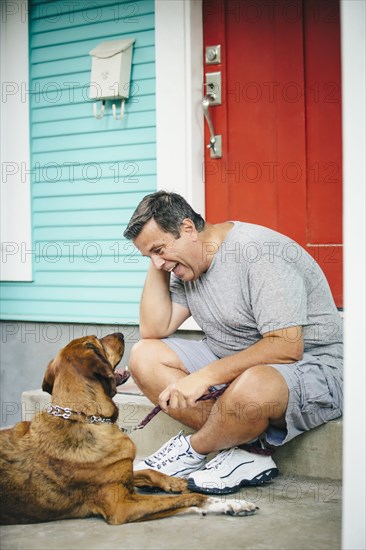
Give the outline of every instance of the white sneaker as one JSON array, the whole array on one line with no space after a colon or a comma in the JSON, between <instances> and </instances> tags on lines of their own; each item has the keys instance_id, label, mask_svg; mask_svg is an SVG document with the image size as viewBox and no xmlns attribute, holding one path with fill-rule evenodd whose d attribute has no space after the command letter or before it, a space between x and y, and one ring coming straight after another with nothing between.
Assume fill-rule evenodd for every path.
<instances>
[{"instance_id":1,"label":"white sneaker","mask_svg":"<svg viewBox=\"0 0 366 550\"><path fill-rule=\"evenodd\" d=\"M220 452L216 457L207 464L203 470L195 472L189 476L188 483L188 488L193 491L208 494L227 494L232 493L247 485L259 485L276 477L279 473L275 463L271 457L246 451L236 447Z\"/></svg>"},{"instance_id":2,"label":"white sneaker","mask_svg":"<svg viewBox=\"0 0 366 550\"><path fill-rule=\"evenodd\" d=\"M172 438L156 452L134 466L134 470L152 469L171 476L187 478L191 474L204 467L206 460L206 456L197 454L192 448L188 438L184 436L182 430L179 434Z\"/></svg>"}]
</instances>

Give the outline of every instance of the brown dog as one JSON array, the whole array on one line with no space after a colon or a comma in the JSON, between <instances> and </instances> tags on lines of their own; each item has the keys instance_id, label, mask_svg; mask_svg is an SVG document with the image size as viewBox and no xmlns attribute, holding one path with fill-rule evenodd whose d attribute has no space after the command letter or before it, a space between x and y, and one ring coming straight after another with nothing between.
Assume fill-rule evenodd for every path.
<instances>
[{"instance_id":1,"label":"brown dog","mask_svg":"<svg viewBox=\"0 0 366 550\"><path fill-rule=\"evenodd\" d=\"M144 470L133 473L133 461L135 457L135 445L115 424L119 412L112 398L116 392L114 369L121 359L124 351L123 334L115 333L99 340L93 336L76 339L67 345L47 367L42 388L52 394L52 404L47 410L37 414L31 422L20 422L14 428L0 431L0 444L1 524L32 523L71 518L83 518L91 516L101 516L110 524L149 520L196 508L203 513L211 512L235 515L246 515L254 513L256 506L245 501L222 501L199 494L187 492L187 483L184 479L170 477L152 470ZM138 494L133 487L158 487L163 491L182 494L174 496L158 496Z\"/></svg>"}]
</instances>

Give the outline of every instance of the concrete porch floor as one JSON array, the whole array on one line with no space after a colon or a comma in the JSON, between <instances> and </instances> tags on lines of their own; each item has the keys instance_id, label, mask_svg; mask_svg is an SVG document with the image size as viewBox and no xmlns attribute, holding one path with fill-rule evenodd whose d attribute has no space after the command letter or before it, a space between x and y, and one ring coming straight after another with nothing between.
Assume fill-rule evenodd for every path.
<instances>
[{"instance_id":1,"label":"concrete porch floor","mask_svg":"<svg viewBox=\"0 0 366 550\"><path fill-rule=\"evenodd\" d=\"M221 550L225 548L229 550L243 549L248 550L315 550L319 549L338 550L341 546L341 465L342 421L334 421L303 435L277 451L274 458L282 474L272 482L256 488L244 488L239 493L221 498L241 499L253 501L260 508L255 515L247 517L180 515L148 522L109 527L102 519L69 520L32 525L4 526L0 528L0 550L121 550L133 548L139 550ZM145 456L154 451L184 427L181 424L163 414L159 414L145 429L132 434L139 456ZM119 423L124 426L135 425L151 410L152 404L143 396L139 395L133 384L127 383L114 399L119 408ZM25 411L30 415L46 406L50 399L49 395L39 390L33 390L22 394Z\"/></svg>"},{"instance_id":2,"label":"concrete porch floor","mask_svg":"<svg viewBox=\"0 0 366 550\"><path fill-rule=\"evenodd\" d=\"M272 482L260 487L243 489L237 494L224 497L234 499L241 497L256 503L260 508L255 515L246 517L179 515L169 518L142 523L108 526L102 519L69 520L33 525L3 526L0 531L0 546L2 550L83 550L143 549L160 550L182 550L187 548L194 550L250 549L275 550L297 549L302 550L324 549L335 550L341 548L341 485L339 481L313 480L280 476Z\"/></svg>"}]
</instances>

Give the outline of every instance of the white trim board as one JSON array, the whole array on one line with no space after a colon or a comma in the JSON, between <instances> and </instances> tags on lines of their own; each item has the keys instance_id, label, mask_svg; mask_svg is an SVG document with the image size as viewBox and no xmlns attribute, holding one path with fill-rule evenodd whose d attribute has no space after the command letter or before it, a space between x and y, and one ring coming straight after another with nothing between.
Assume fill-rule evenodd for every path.
<instances>
[{"instance_id":1,"label":"white trim board","mask_svg":"<svg viewBox=\"0 0 366 550\"><path fill-rule=\"evenodd\" d=\"M364 550L366 546L365 525L366 450L364 437L359 435L365 433L365 326L365 170L365 119L366 89L365 85L366 17L366 3L358 0L341 0L342 96L343 156L344 224L345 250L344 265L344 281L345 320L344 397L343 482L343 501L342 546L344 550Z\"/></svg>"},{"instance_id":2,"label":"white trim board","mask_svg":"<svg viewBox=\"0 0 366 550\"><path fill-rule=\"evenodd\" d=\"M188 201L195 210L205 217L204 165L204 125L202 105L203 91L203 54L202 0L155 0L156 74L157 158L157 188L179 193ZM200 330L195 321L191 317L180 326L180 330Z\"/></svg>"}]
</instances>

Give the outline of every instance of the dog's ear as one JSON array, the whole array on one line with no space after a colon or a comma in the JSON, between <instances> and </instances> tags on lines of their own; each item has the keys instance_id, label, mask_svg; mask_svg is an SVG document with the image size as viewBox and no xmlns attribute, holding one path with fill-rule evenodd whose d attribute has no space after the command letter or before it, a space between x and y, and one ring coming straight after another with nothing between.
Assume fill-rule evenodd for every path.
<instances>
[{"instance_id":1,"label":"dog's ear","mask_svg":"<svg viewBox=\"0 0 366 550\"><path fill-rule=\"evenodd\" d=\"M107 395L112 398L117 393L116 386L116 380L114 375L106 365L99 361L93 365L93 370L95 378L100 381Z\"/></svg>"},{"instance_id":2,"label":"dog's ear","mask_svg":"<svg viewBox=\"0 0 366 550\"><path fill-rule=\"evenodd\" d=\"M54 386L55 374L55 367L54 360L52 360L48 365L48 366L45 373L42 385L42 390L49 393L50 394L52 394L53 384Z\"/></svg>"},{"instance_id":3,"label":"dog's ear","mask_svg":"<svg viewBox=\"0 0 366 550\"><path fill-rule=\"evenodd\" d=\"M89 341L85 346L90 349L95 353L93 359L90 364L90 372L102 385L104 390L109 397L113 397L117 393L115 376L113 370L113 368L106 357L103 353L101 349Z\"/></svg>"}]
</instances>

